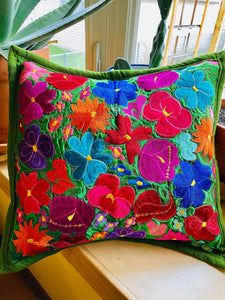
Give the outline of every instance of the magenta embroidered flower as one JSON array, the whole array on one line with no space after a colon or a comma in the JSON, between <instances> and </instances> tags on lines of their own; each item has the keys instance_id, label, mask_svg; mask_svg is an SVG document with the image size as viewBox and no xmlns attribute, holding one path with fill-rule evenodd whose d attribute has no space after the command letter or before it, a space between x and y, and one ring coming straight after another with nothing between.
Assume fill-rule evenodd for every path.
<instances>
[{"instance_id":1,"label":"magenta embroidered flower","mask_svg":"<svg viewBox=\"0 0 225 300\"><path fill-rule=\"evenodd\" d=\"M142 149L140 155L138 164L141 175L147 180L157 182L162 182L166 180L172 180L175 175L175 168L179 163L178 150L176 146L172 143L166 140L153 139L146 143Z\"/></svg>"},{"instance_id":2,"label":"magenta embroidered flower","mask_svg":"<svg viewBox=\"0 0 225 300\"><path fill-rule=\"evenodd\" d=\"M171 230L170 230L167 232L168 233L159 238L155 238L158 240L171 240L186 241L190 241L190 239L184 234L180 232L174 232Z\"/></svg>"},{"instance_id":3,"label":"magenta embroidered flower","mask_svg":"<svg viewBox=\"0 0 225 300\"><path fill-rule=\"evenodd\" d=\"M86 89L81 90L80 95L80 99L82 100L89 96L90 94L90 87L89 86L85 88Z\"/></svg>"},{"instance_id":4,"label":"magenta embroidered flower","mask_svg":"<svg viewBox=\"0 0 225 300\"><path fill-rule=\"evenodd\" d=\"M66 140L67 140L69 136L73 134L74 130L70 124L69 124L65 126L62 131L63 133L63 139Z\"/></svg>"},{"instance_id":5,"label":"magenta embroidered flower","mask_svg":"<svg viewBox=\"0 0 225 300\"><path fill-rule=\"evenodd\" d=\"M146 120L151 121L157 121L155 128L156 133L163 137L173 137L182 132L182 130L186 129L191 126L192 120L192 115L187 109L182 107L179 101L173 97L168 93L164 91L158 91L151 94L149 99L149 103L145 105L143 112L143 116Z\"/></svg>"},{"instance_id":6,"label":"magenta embroidered flower","mask_svg":"<svg viewBox=\"0 0 225 300\"><path fill-rule=\"evenodd\" d=\"M19 112L23 117L23 123L28 124L34 120L40 119L44 115L42 114L50 113L54 110L54 106L51 102L56 96L56 92L51 89L47 89L47 82L37 82L34 86L30 80L26 80L22 86L18 93L19 108Z\"/></svg>"},{"instance_id":7,"label":"magenta embroidered flower","mask_svg":"<svg viewBox=\"0 0 225 300\"><path fill-rule=\"evenodd\" d=\"M59 101L56 105L56 110L57 108L58 112L60 112L64 109L65 105L64 103L60 102Z\"/></svg>"},{"instance_id":8,"label":"magenta embroidered flower","mask_svg":"<svg viewBox=\"0 0 225 300\"><path fill-rule=\"evenodd\" d=\"M116 147L111 145L108 147L112 152L113 157L117 159L124 160L125 158L123 154L122 153L122 148L120 147Z\"/></svg>"},{"instance_id":9,"label":"magenta embroidered flower","mask_svg":"<svg viewBox=\"0 0 225 300\"><path fill-rule=\"evenodd\" d=\"M145 90L148 91L155 89L157 89L170 86L172 84L177 80L179 76L176 72L169 70L167 71L165 71L152 74L143 75L139 76L138 80L137 81L138 85L140 88Z\"/></svg>"},{"instance_id":10,"label":"magenta embroidered flower","mask_svg":"<svg viewBox=\"0 0 225 300\"><path fill-rule=\"evenodd\" d=\"M72 98L72 94L71 93L67 91L63 91L62 94L62 100L64 100L70 102L71 102Z\"/></svg>"},{"instance_id":11,"label":"magenta embroidered flower","mask_svg":"<svg viewBox=\"0 0 225 300\"><path fill-rule=\"evenodd\" d=\"M136 119L140 119L140 117L142 113L142 109L147 100L146 96L142 95L139 95L134 102L129 102L127 108L123 108L123 111L128 115L135 117Z\"/></svg>"},{"instance_id":12,"label":"magenta embroidered flower","mask_svg":"<svg viewBox=\"0 0 225 300\"><path fill-rule=\"evenodd\" d=\"M16 219L18 223L22 223L24 219L24 214L23 210L22 210L19 208L17 208L16 213Z\"/></svg>"},{"instance_id":13,"label":"magenta embroidered flower","mask_svg":"<svg viewBox=\"0 0 225 300\"><path fill-rule=\"evenodd\" d=\"M24 68L22 72L21 71L20 80L20 84L22 84L26 79L30 77L31 78L36 82L38 81L38 79L44 75L49 73L46 69L39 67L35 64L31 62L24 62L23 64Z\"/></svg>"}]
</instances>

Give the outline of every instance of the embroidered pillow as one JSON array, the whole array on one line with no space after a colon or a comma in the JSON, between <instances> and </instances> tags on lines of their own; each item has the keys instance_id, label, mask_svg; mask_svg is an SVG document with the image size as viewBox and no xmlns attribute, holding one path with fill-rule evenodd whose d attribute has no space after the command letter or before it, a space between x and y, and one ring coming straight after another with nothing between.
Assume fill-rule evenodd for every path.
<instances>
[{"instance_id":1,"label":"embroidered pillow","mask_svg":"<svg viewBox=\"0 0 225 300\"><path fill-rule=\"evenodd\" d=\"M11 201L1 252L1 272L19 271L42 258L69 246L97 241L122 238L148 242L185 252L217 266L224 267L224 226L220 205L219 181L214 149L214 137L224 80L225 52L211 54L169 67L134 71L116 71L101 73L68 69L54 64L16 47L12 47L9 57L10 83L10 120L8 157L11 194Z\"/></svg>"}]
</instances>

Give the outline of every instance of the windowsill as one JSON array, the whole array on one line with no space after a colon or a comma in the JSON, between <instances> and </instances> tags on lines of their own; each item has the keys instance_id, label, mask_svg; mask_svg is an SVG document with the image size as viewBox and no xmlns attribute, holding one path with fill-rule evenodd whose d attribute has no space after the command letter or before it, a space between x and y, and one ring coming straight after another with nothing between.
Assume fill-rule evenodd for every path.
<instances>
[{"instance_id":1,"label":"windowsill","mask_svg":"<svg viewBox=\"0 0 225 300\"><path fill-rule=\"evenodd\" d=\"M153 299L159 300L164 299L174 299L174 295L178 299L222 299L225 293L224 278L224 274L220 271L194 258L178 252L146 244L121 241L108 241L73 247L63 251L55 255L48 257L41 261L33 265L29 268L35 277L53 299L60 299L64 298L77 299L85 299L80 297L74 298L74 293L82 295L87 292L84 287L75 280L76 271L91 288L96 296L88 299ZM0 188L7 196L9 192L8 177L6 163L0 163ZM7 207L0 211L0 221L5 218L4 214L9 203L9 197L6 204L5 196L1 202L1 206ZM67 263L69 265L66 275L63 269ZM57 272L61 275L60 282L56 278ZM70 280L73 284L67 285ZM67 297L62 297L66 293Z\"/></svg>"}]
</instances>

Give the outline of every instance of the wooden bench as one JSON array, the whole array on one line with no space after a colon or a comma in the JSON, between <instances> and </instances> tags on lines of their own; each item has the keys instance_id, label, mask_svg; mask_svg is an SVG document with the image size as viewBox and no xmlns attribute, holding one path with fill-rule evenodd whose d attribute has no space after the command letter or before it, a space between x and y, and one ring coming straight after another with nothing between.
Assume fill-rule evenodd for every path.
<instances>
[{"instance_id":1,"label":"wooden bench","mask_svg":"<svg viewBox=\"0 0 225 300\"><path fill-rule=\"evenodd\" d=\"M62 251L56 255L50 256L29 267L30 271L39 283L46 291L51 298L55 300L70 299L88 300L103 299L111 300L128 299L143 299L154 300L177 299L181 300L202 299L206 300L217 299L225 299L225 277L223 272L205 263L184 254L174 251L146 244L132 242L118 241L107 241L105 242L95 243L83 246L78 246ZM9 192L8 175L6 163L0 163L0 232L3 232L6 214L9 203Z\"/></svg>"}]
</instances>

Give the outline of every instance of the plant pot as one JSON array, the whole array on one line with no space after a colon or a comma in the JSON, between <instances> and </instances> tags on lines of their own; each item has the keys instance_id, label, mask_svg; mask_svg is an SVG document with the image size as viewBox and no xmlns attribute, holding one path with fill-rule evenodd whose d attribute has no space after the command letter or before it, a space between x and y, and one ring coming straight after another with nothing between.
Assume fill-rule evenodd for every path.
<instances>
[{"instance_id":1,"label":"plant pot","mask_svg":"<svg viewBox=\"0 0 225 300\"><path fill-rule=\"evenodd\" d=\"M9 99L9 90L8 73L8 69L7 62L4 58L0 56L0 154L2 154L6 153L7 144L8 126L8 119ZM49 59L50 55L48 46L38 50L34 50L33 52L38 55L47 59Z\"/></svg>"}]
</instances>

